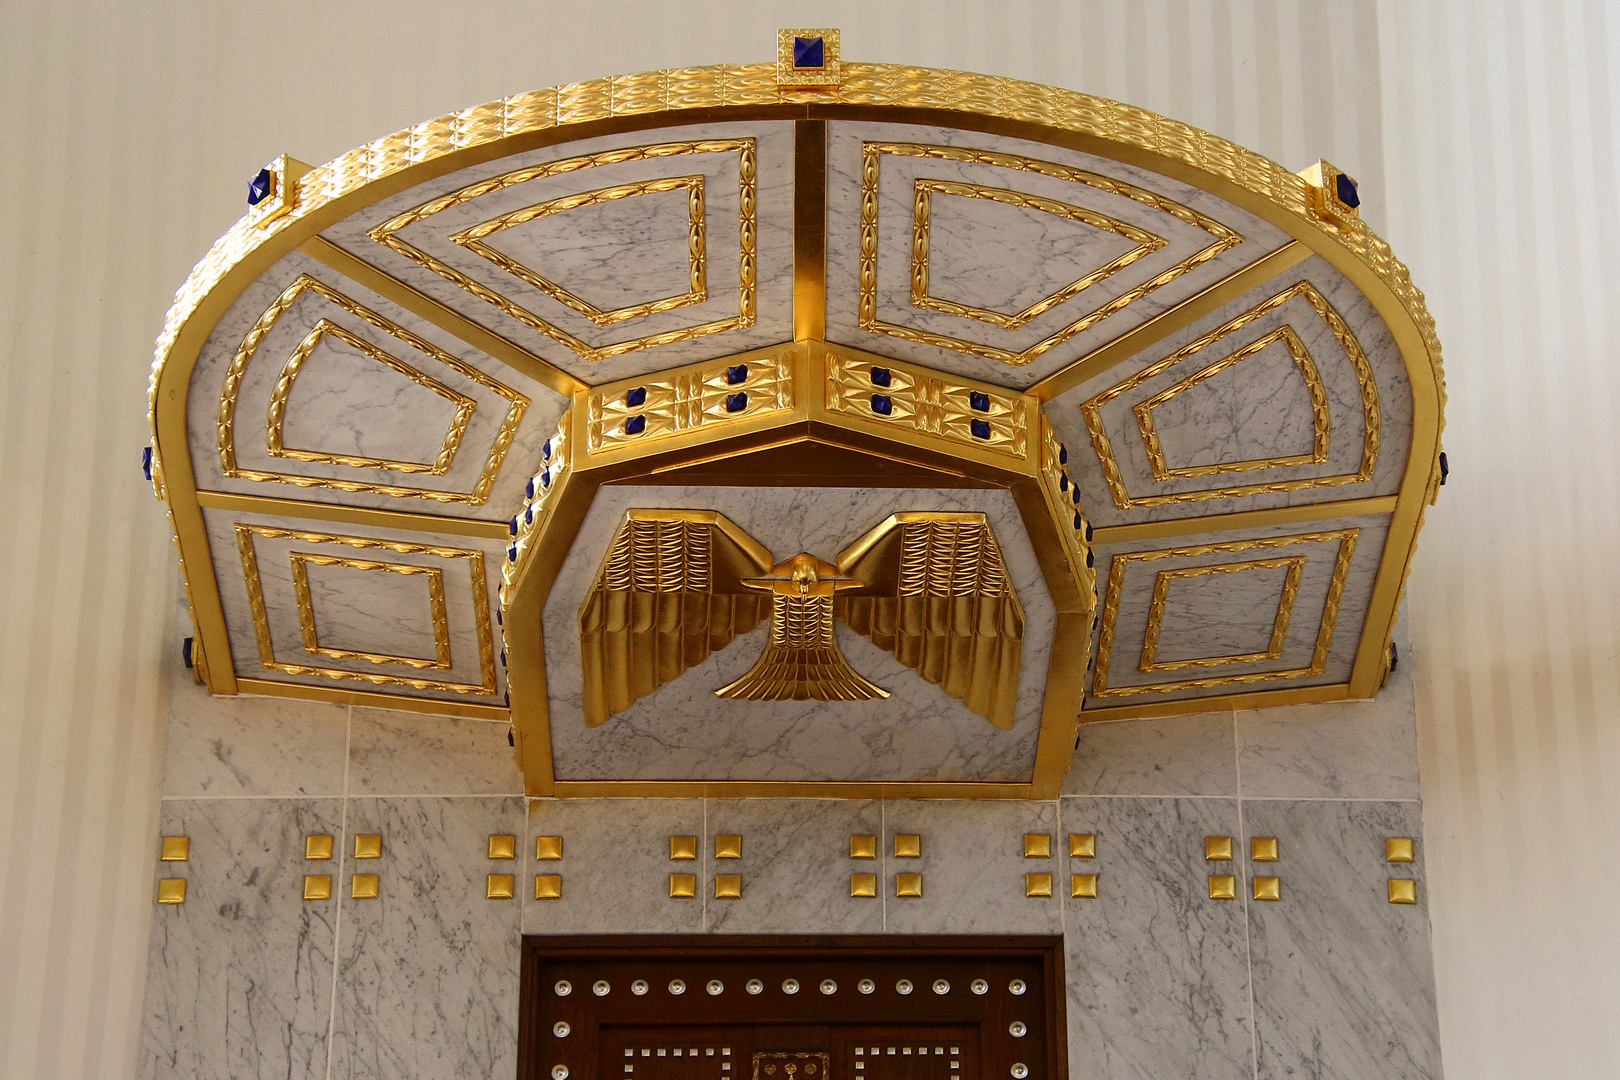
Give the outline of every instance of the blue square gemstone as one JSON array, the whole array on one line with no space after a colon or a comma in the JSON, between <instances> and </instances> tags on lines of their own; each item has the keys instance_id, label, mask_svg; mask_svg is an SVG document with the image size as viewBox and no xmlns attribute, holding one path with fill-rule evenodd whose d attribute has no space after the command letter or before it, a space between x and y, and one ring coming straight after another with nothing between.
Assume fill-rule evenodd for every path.
<instances>
[{"instance_id":1,"label":"blue square gemstone","mask_svg":"<svg viewBox=\"0 0 1620 1080\"><path fill-rule=\"evenodd\" d=\"M1067 491L1069 487L1069 479L1065 471L1060 473L1060 491Z\"/></svg>"},{"instance_id":2,"label":"blue square gemstone","mask_svg":"<svg viewBox=\"0 0 1620 1080\"><path fill-rule=\"evenodd\" d=\"M1091 542L1093 538L1093 526L1087 521L1084 531L1084 537L1087 543Z\"/></svg>"},{"instance_id":3,"label":"blue square gemstone","mask_svg":"<svg viewBox=\"0 0 1620 1080\"><path fill-rule=\"evenodd\" d=\"M988 393L974 392L970 392L970 405L973 410L983 412L988 411L990 404Z\"/></svg>"},{"instance_id":4,"label":"blue square gemstone","mask_svg":"<svg viewBox=\"0 0 1620 1080\"><path fill-rule=\"evenodd\" d=\"M726 380L729 385L738 385L746 381L747 377L747 366L744 364L727 367L726 373Z\"/></svg>"},{"instance_id":5,"label":"blue square gemstone","mask_svg":"<svg viewBox=\"0 0 1620 1080\"><path fill-rule=\"evenodd\" d=\"M1076 512L1073 517L1073 527L1076 532L1080 532L1084 530L1085 524L1084 520L1081 514Z\"/></svg>"},{"instance_id":6,"label":"blue square gemstone","mask_svg":"<svg viewBox=\"0 0 1620 1080\"><path fill-rule=\"evenodd\" d=\"M824 44L822 36L808 37L795 37L793 44L793 66L797 69L811 68L815 69L824 68Z\"/></svg>"},{"instance_id":7,"label":"blue square gemstone","mask_svg":"<svg viewBox=\"0 0 1620 1080\"><path fill-rule=\"evenodd\" d=\"M148 445L142 449L142 469L145 479L150 482L152 478L152 468L153 450L152 446Z\"/></svg>"},{"instance_id":8,"label":"blue square gemstone","mask_svg":"<svg viewBox=\"0 0 1620 1080\"><path fill-rule=\"evenodd\" d=\"M988 421L977 419L970 420L970 429L973 437L980 439L988 439L991 433L991 429Z\"/></svg>"},{"instance_id":9,"label":"blue square gemstone","mask_svg":"<svg viewBox=\"0 0 1620 1080\"><path fill-rule=\"evenodd\" d=\"M733 413L743 411L747 405L747 396L746 392L737 392L726 396L725 401L725 408L727 412Z\"/></svg>"},{"instance_id":10,"label":"blue square gemstone","mask_svg":"<svg viewBox=\"0 0 1620 1080\"><path fill-rule=\"evenodd\" d=\"M542 461L549 461L551 454L551 443L549 439L543 444L542 453Z\"/></svg>"},{"instance_id":11,"label":"blue square gemstone","mask_svg":"<svg viewBox=\"0 0 1620 1080\"><path fill-rule=\"evenodd\" d=\"M647 393L645 387L638 387L630 390L626 393L625 402L628 407L641 407L645 402Z\"/></svg>"},{"instance_id":12,"label":"blue square gemstone","mask_svg":"<svg viewBox=\"0 0 1620 1080\"><path fill-rule=\"evenodd\" d=\"M1335 181L1336 194L1340 202L1351 208L1358 208L1360 203L1358 188L1356 182L1348 176L1341 173L1336 176Z\"/></svg>"},{"instance_id":13,"label":"blue square gemstone","mask_svg":"<svg viewBox=\"0 0 1620 1080\"><path fill-rule=\"evenodd\" d=\"M887 416L891 414L892 410L892 405L891 398L886 395L880 395L874 394L871 399L872 409L874 413Z\"/></svg>"},{"instance_id":14,"label":"blue square gemstone","mask_svg":"<svg viewBox=\"0 0 1620 1080\"><path fill-rule=\"evenodd\" d=\"M1068 460L1068 453L1065 445L1060 444L1059 456L1058 460L1061 465L1066 465Z\"/></svg>"},{"instance_id":15,"label":"blue square gemstone","mask_svg":"<svg viewBox=\"0 0 1620 1080\"><path fill-rule=\"evenodd\" d=\"M533 499L535 495L535 479L532 477L527 480L525 490L525 498L529 500Z\"/></svg>"},{"instance_id":16,"label":"blue square gemstone","mask_svg":"<svg viewBox=\"0 0 1620 1080\"><path fill-rule=\"evenodd\" d=\"M645 428L645 417L639 414L630 417L625 421L624 430L627 435L637 435L643 432Z\"/></svg>"},{"instance_id":17,"label":"blue square gemstone","mask_svg":"<svg viewBox=\"0 0 1620 1080\"><path fill-rule=\"evenodd\" d=\"M542 487L549 488L551 480L551 476L548 468L544 468L540 474L540 478Z\"/></svg>"},{"instance_id":18,"label":"blue square gemstone","mask_svg":"<svg viewBox=\"0 0 1620 1080\"><path fill-rule=\"evenodd\" d=\"M871 370L871 380L873 385L887 387L891 385L891 373L889 369L881 367L873 367Z\"/></svg>"},{"instance_id":19,"label":"blue square gemstone","mask_svg":"<svg viewBox=\"0 0 1620 1080\"><path fill-rule=\"evenodd\" d=\"M509 535L514 537L518 534L519 528L517 516L509 520Z\"/></svg>"},{"instance_id":20,"label":"blue square gemstone","mask_svg":"<svg viewBox=\"0 0 1620 1080\"><path fill-rule=\"evenodd\" d=\"M255 206L270 197L274 190L275 184L274 176L268 168L262 168L248 184L248 206Z\"/></svg>"},{"instance_id":21,"label":"blue square gemstone","mask_svg":"<svg viewBox=\"0 0 1620 1080\"><path fill-rule=\"evenodd\" d=\"M526 508L523 517L525 525L533 525L533 506L532 504Z\"/></svg>"}]
</instances>

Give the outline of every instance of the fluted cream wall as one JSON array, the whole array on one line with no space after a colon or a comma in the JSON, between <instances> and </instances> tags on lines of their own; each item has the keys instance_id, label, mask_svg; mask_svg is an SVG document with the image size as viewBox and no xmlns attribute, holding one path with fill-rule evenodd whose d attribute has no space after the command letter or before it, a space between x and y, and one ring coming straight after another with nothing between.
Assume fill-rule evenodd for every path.
<instances>
[{"instance_id":1,"label":"fluted cream wall","mask_svg":"<svg viewBox=\"0 0 1620 1080\"><path fill-rule=\"evenodd\" d=\"M1450 398L1445 443L1454 472L1423 533L1411 589L1423 782L1442 1036L1452 1078L1564 1077L1596 1080L1620 1075L1620 864L1615 828L1620 824L1620 452L1615 429L1619 409L1620 219L1616 209L1616 107L1620 100L1620 9L1605 0L1418 3L1389 0L1381 12L1391 239L1427 292L1447 352Z\"/></svg>"},{"instance_id":2,"label":"fluted cream wall","mask_svg":"<svg viewBox=\"0 0 1620 1080\"><path fill-rule=\"evenodd\" d=\"M489 3L273 2L241 6L182 0L153 4L0 0L0 455L6 496L0 520L0 938L0 1078L125 1076L134 1053L151 897L166 671L181 633L172 621L173 559L161 513L136 473L149 351L174 287L243 207L243 180L281 151L314 162L421 119L520 90L618 72L770 58L777 26L841 25L846 57L1002 73L1117 97L1210 129L1298 168L1323 155L1362 179L1371 221L1382 225L1384 199L1378 8L1373 0L1050 0L790 3L726 2ZM1542 805L1554 777L1538 772L1517 797ZM1467 954L1453 950L1448 973L1467 980ZM1545 505L1535 490L1518 507Z\"/></svg>"}]
</instances>

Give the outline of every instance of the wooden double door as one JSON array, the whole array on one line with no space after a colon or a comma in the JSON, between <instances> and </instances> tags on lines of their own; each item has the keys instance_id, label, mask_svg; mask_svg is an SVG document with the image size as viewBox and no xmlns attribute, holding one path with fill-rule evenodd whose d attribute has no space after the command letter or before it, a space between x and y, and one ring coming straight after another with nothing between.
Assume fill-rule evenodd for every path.
<instances>
[{"instance_id":1,"label":"wooden double door","mask_svg":"<svg viewBox=\"0 0 1620 1080\"><path fill-rule=\"evenodd\" d=\"M524 951L519 1076L525 1080L964 1080L1064 1077L1061 951L1055 938L627 938L527 938Z\"/></svg>"}]
</instances>

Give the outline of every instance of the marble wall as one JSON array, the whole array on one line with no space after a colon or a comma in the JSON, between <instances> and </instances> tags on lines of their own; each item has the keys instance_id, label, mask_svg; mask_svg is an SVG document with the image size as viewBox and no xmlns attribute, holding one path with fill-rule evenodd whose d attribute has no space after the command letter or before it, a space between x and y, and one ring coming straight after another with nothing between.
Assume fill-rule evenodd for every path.
<instances>
[{"instance_id":1,"label":"marble wall","mask_svg":"<svg viewBox=\"0 0 1620 1080\"><path fill-rule=\"evenodd\" d=\"M502 724L266 699L212 699L194 686L177 693L171 714L163 834L191 836L190 861L162 864L158 876L188 879L187 902L155 909L139 1078L506 1078L514 1075L521 934L644 933L1062 934L1066 941L1070 1075L1091 1080L1440 1078L1409 659L1375 701L1085 725L1061 798L1045 802L877 800L525 799ZM337 837L331 862L306 862L302 838L313 832ZM1414 837L1417 862L1385 864L1385 837ZM849 859L847 837L857 832L881 836L876 860ZM697 874L698 896L679 900L667 896L669 872ZM302 900L305 873L331 874L332 899ZM670 861L669 835L701 837L697 860ZM1417 904L1389 904L1388 878L1416 879ZM516 899L486 899L488 874L515 874ZM1025 873L1053 873L1057 897L1026 897ZM1205 836L1234 837L1232 862L1205 861ZM488 859L489 834L518 836L516 860ZM1070 873L1097 873L1098 898L1069 898ZM741 834L741 860L714 859L713 835ZM1278 862L1251 862L1249 837L1277 837ZM877 873L878 897L849 897L849 873ZM1052 858L1024 859L1022 836L1052 834ZM921 898L897 898L893 878L904 871L923 874ZM534 837L562 836L562 860L536 863ZM534 874L560 874L561 898L533 900ZM1280 878L1280 901L1252 900L1254 874ZM740 873L742 897L715 899L714 874ZM893 858L895 833L921 835L919 859ZM1068 833L1094 834L1095 858L1069 858ZM380 858L353 859L356 834L382 835ZM352 874L376 873L377 899L351 898ZM1235 875L1236 899L1210 899L1210 874Z\"/></svg>"}]
</instances>

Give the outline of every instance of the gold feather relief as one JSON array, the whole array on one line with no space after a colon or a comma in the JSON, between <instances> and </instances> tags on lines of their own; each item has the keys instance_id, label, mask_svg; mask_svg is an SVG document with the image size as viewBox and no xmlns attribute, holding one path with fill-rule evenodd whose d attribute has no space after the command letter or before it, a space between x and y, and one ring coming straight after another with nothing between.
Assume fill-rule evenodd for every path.
<instances>
[{"instance_id":1,"label":"gold feather relief","mask_svg":"<svg viewBox=\"0 0 1620 1080\"><path fill-rule=\"evenodd\" d=\"M764 651L747 674L714 692L720 697L753 700L863 700L889 695L852 669L836 644L835 618L860 633L1001 729L1013 725L1023 637L1023 615L987 519L979 513L912 512L893 515L840 554L836 567L804 552L772 565L770 553L723 515L710 511L630 510L619 527L580 616L585 722L593 728L770 618L771 630Z\"/></svg>"}]
</instances>

